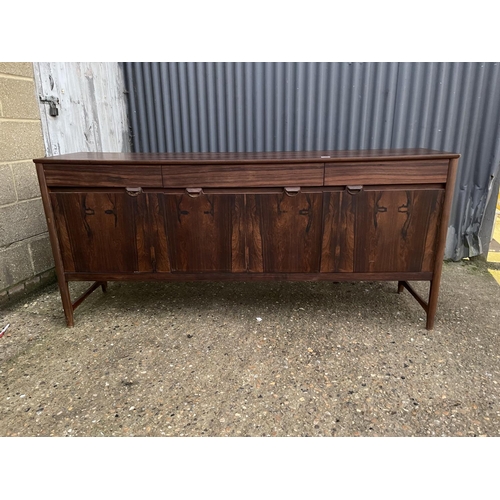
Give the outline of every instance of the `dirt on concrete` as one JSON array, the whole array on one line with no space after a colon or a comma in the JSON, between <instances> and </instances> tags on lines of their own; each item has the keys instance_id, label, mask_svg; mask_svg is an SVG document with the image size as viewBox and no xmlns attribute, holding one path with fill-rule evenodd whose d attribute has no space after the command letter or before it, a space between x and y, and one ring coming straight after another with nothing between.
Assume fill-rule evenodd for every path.
<instances>
[{"instance_id":1,"label":"dirt on concrete","mask_svg":"<svg viewBox=\"0 0 500 500\"><path fill-rule=\"evenodd\" d=\"M435 330L425 331L425 313L407 291L398 296L395 282L328 283L324 282L220 283L109 283L108 293L94 292L75 312L75 328L66 328L56 284L0 312L0 327L11 325L0 343L0 436L500 436L500 288L481 262L464 261L457 263L445 263ZM73 297L84 290L88 283L72 283ZM427 283L415 283L415 288L425 295Z\"/></svg>"}]
</instances>

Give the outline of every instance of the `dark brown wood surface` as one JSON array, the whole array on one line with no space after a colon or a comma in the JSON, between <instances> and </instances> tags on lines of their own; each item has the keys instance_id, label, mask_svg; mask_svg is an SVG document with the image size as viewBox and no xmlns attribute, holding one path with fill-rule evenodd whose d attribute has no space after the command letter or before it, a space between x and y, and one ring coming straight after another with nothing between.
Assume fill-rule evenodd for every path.
<instances>
[{"instance_id":1,"label":"dark brown wood surface","mask_svg":"<svg viewBox=\"0 0 500 500\"><path fill-rule=\"evenodd\" d=\"M241 245L233 240L233 212L237 202L240 207L243 203L240 195L210 195L202 194L196 197L192 197L187 194L166 194L165 199L165 217L167 225L167 237L170 248L170 255L172 271L177 272L232 272L232 248L241 249ZM241 256L237 255L235 259L237 268L241 266ZM241 228L238 222L237 227Z\"/></svg>"},{"instance_id":2,"label":"dark brown wood surface","mask_svg":"<svg viewBox=\"0 0 500 500\"><path fill-rule=\"evenodd\" d=\"M458 168L458 158L453 158L450 162L442 211L439 217L438 226L438 234L436 240L436 247L434 251L434 259L433 278L431 282L430 288L426 327L429 330L433 329L438 299L443 261L449 220L453 198Z\"/></svg>"},{"instance_id":3,"label":"dark brown wood surface","mask_svg":"<svg viewBox=\"0 0 500 500\"><path fill-rule=\"evenodd\" d=\"M170 271L162 195L150 193L132 197L124 192L91 192L87 193L75 192L58 192L50 194L57 229L62 259L65 271L86 272L151 272L155 271L164 272Z\"/></svg>"},{"instance_id":4,"label":"dark brown wood surface","mask_svg":"<svg viewBox=\"0 0 500 500\"><path fill-rule=\"evenodd\" d=\"M246 195L246 209L249 219L247 236L248 256L248 271L253 272L282 272L287 273L298 272L319 273L321 249L322 193L310 193L306 191L290 197L284 192L277 194Z\"/></svg>"},{"instance_id":5,"label":"dark brown wood surface","mask_svg":"<svg viewBox=\"0 0 500 500\"><path fill-rule=\"evenodd\" d=\"M166 217L165 196L160 193L148 193L145 196L148 209L149 224L146 230L149 234L150 240L150 247L151 265L154 271L165 273L171 271L167 232Z\"/></svg>"},{"instance_id":6,"label":"dark brown wood surface","mask_svg":"<svg viewBox=\"0 0 500 500\"><path fill-rule=\"evenodd\" d=\"M74 324L73 308L67 279L65 275L65 271L64 264L61 253L61 248L58 237L57 226L57 222L52 207L49 189L47 185L44 173L43 165L38 163L36 166L37 175L39 182L41 196L47 223L48 230L54 261L59 289L67 326L71 328Z\"/></svg>"},{"instance_id":7,"label":"dark brown wood surface","mask_svg":"<svg viewBox=\"0 0 500 500\"><path fill-rule=\"evenodd\" d=\"M78 193L53 193L52 197L65 268L69 270L73 267L75 271L86 272L132 272L138 270L135 225L136 215L141 216L137 208L136 199L130 197L124 193L111 193L107 194L95 193L82 194Z\"/></svg>"},{"instance_id":8,"label":"dark brown wood surface","mask_svg":"<svg viewBox=\"0 0 500 500\"><path fill-rule=\"evenodd\" d=\"M435 220L435 215L440 213L445 190L429 190L407 191L364 191L354 196L355 222L354 272L430 272L434 263L434 250L426 256L426 249L435 244L438 227L435 224L431 226L429 222Z\"/></svg>"},{"instance_id":9,"label":"dark brown wood surface","mask_svg":"<svg viewBox=\"0 0 500 500\"><path fill-rule=\"evenodd\" d=\"M411 149L397 149L375 150L301 151L269 152L191 153L75 153L36 159L34 163L42 163L46 165L55 163L100 164L126 164L133 163L141 165L154 164L166 165L183 163L185 164L236 163L276 163L304 162L353 161L396 159L407 159L457 158L461 155L454 153L418 148Z\"/></svg>"},{"instance_id":10,"label":"dark brown wood surface","mask_svg":"<svg viewBox=\"0 0 500 500\"><path fill-rule=\"evenodd\" d=\"M393 273L274 273L259 273L237 272L233 273L223 272L196 272L184 273L176 272L174 273L65 273L64 277L69 280L74 281L175 281L244 281L252 282L259 281L364 281L429 281L433 278L433 273Z\"/></svg>"},{"instance_id":11,"label":"dark brown wood surface","mask_svg":"<svg viewBox=\"0 0 500 500\"><path fill-rule=\"evenodd\" d=\"M327 164L325 167L325 186L359 185L382 184L380 185L427 183L427 184L442 183L446 182L448 170L448 160L443 159L439 160L427 161L421 160L382 162L370 162L369 164L349 163L341 163Z\"/></svg>"},{"instance_id":12,"label":"dark brown wood surface","mask_svg":"<svg viewBox=\"0 0 500 500\"><path fill-rule=\"evenodd\" d=\"M295 164L260 164L252 166L244 166L231 164L223 165L197 165L192 168L186 168L186 165L173 165L163 168L163 187L177 188L196 187L258 187L275 186L279 187L290 186L319 186L323 185L324 169L324 163L297 163Z\"/></svg>"},{"instance_id":13,"label":"dark brown wood surface","mask_svg":"<svg viewBox=\"0 0 500 500\"><path fill-rule=\"evenodd\" d=\"M321 264L321 272L349 272L354 272L355 212L353 204L356 195L352 195L344 191L325 191L323 202L323 230Z\"/></svg>"},{"instance_id":14,"label":"dark brown wood surface","mask_svg":"<svg viewBox=\"0 0 500 500\"><path fill-rule=\"evenodd\" d=\"M73 325L73 311L67 280L96 280L104 289L106 280L334 280L393 280L399 282L398 291L412 288L401 283L412 280L431 280L429 303L419 298L428 314L427 328L433 328L446 234L459 154L413 148L408 150L334 151L254 153L131 154L111 153L81 153L36 160L40 184L67 322ZM82 302L89 292L77 301Z\"/></svg>"},{"instance_id":15,"label":"dark brown wood surface","mask_svg":"<svg viewBox=\"0 0 500 500\"><path fill-rule=\"evenodd\" d=\"M162 187L162 179L161 166L149 165L78 165L58 164L56 165L46 165L44 168L46 180L48 186L70 186L109 187Z\"/></svg>"}]
</instances>

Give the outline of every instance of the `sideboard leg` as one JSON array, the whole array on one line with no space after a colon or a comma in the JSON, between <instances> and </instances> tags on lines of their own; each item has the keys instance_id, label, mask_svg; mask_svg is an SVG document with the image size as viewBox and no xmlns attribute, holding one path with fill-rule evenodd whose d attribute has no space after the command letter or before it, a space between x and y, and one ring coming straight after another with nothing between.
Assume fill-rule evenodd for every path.
<instances>
[{"instance_id":1,"label":"sideboard leg","mask_svg":"<svg viewBox=\"0 0 500 500\"><path fill-rule=\"evenodd\" d=\"M104 293L108 292L107 291L107 281L102 281L104 282L100 282L103 294Z\"/></svg>"},{"instance_id":2,"label":"sideboard leg","mask_svg":"<svg viewBox=\"0 0 500 500\"><path fill-rule=\"evenodd\" d=\"M73 306L71 300L68 281L63 280L59 280L59 285L62 302L67 324L68 327L74 327Z\"/></svg>"},{"instance_id":3,"label":"sideboard leg","mask_svg":"<svg viewBox=\"0 0 500 500\"><path fill-rule=\"evenodd\" d=\"M440 281L440 275L430 282L430 288L427 315L426 329L431 331L434 327L434 323L438 300Z\"/></svg>"},{"instance_id":4,"label":"sideboard leg","mask_svg":"<svg viewBox=\"0 0 500 500\"><path fill-rule=\"evenodd\" d=\"M403 292L404 288L405 288L404 286L404 282L402 281L398 281L398 291L397 289L398 294Z\"/></svg>"}]
</instances>

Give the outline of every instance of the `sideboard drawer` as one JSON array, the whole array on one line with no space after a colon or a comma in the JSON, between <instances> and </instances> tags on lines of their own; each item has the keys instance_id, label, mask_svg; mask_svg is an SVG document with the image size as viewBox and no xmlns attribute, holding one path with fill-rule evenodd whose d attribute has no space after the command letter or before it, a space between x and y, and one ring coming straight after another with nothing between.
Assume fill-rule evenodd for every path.
<instances>
[{"instance_id":1,"label":"sideboard drawer","mask_svg":"<svg viewBox=\"0 0 500 500\"><path fill-rule=\"evenodd\" d=\"M236 164L222 165L218 164L178 165L166 165L162 166L163 176L163 186L169 188L204 187L273 187L296 186L323 186L324 164L320 163L276 164L253 164Z\"/></svg>"},{"instance_id":2,"label":"sideboard drawer","mask_svg":"<svg viewBox=\"0 0 500 500\"><path fill-rule=\"evenodd\" d=\"M48 186L56 186L77 187L81 186L104 187L162 187L161 165L155 165L52 165L48 164L44 166L45 177Z\"/></svg>"},{"instance_id":3,"label":"sideboard drawer","mask_svg":"<svg viewBox=\"0 0 500 500\"><path fill-rule=\"evenodd\" d=\"M431 162L427 161L406 161L359 163L328 163L325 167L325 186L360 185L419 184L423 183L428 184L445 183L447 179L448 169L448 160L435 160Z\"/></svg>"}]
</instances>

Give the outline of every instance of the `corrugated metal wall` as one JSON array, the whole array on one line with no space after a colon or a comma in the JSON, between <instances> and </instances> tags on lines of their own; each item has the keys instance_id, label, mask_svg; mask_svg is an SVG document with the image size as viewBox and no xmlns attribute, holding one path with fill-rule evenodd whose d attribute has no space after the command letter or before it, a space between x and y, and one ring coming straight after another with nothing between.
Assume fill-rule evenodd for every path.
<instances>
[{"instance_id":1,"label":"corrugated metal wall","mask_svg":"<svg viewBox=\"0 0 500 500\"><path fill-rule=\"evenodd\" d=\"M486 214L494 208L494 203L489 203L494 179L498 175L500 160L500 65L496 63L130 63L122 63L128 95L129 117L134 150L143 152L254 151L396 148L422 147L457 152L462 154L446 249L446 258L458 259L481 254L491 232L481 226Z\"/></svg>"}]
</instances>

